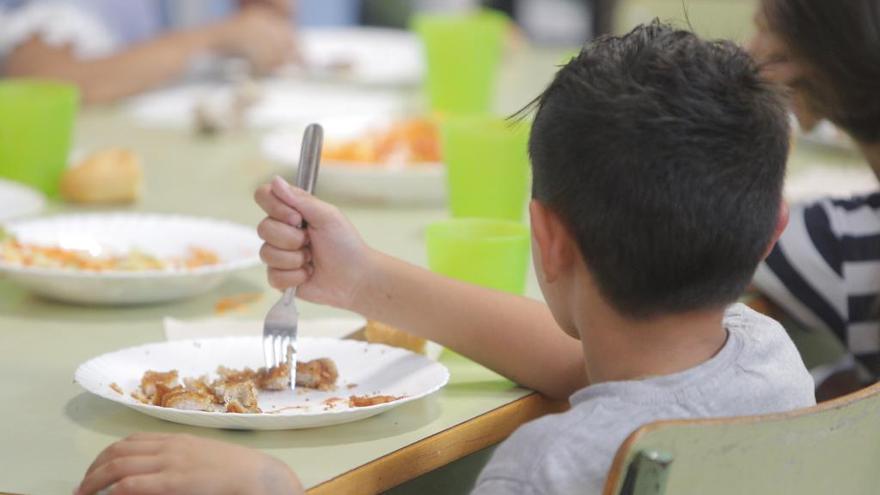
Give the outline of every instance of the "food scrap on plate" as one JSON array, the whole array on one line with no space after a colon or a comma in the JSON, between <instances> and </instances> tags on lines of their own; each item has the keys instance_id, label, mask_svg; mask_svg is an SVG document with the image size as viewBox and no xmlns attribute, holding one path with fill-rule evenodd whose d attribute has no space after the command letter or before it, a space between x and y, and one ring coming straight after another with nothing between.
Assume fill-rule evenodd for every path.
<instances>
[{"instance_id":1,"label":"food scrap on plate","mask_svg":"<svg viewBox=\"0 0 880 495\"><path fill-rule=\"evenodd\" d=\"M441 159L441 147L438 127L432 120L425 118L414 118L396 122L386 128L370 130L358 138L336 141L327 140L322 153L322 160L341 162L352 164L390 164L411 165L439 163Z\"/></svg>"},{"instance_id":2,"label":"food scrap on plate","mask_svg":"<svg viewBox=\"0 0 880 495\"><path fill-rule=\"evenodd\" d=\"M183 257L162 258L133 249L124 254L94 255L87 250L69 249L58 246L47 246L20 242L13 236L7 236L0 240L0 261L11 264L29 267L66 269L96 272L116 271L137 272L155 270L173 270L190 269L219 264L220 258L213 250L192 246Z\"/></svg>"},{"instance_id":3,"label":"food scrap on plate","mask_svg":"<svg viewBox=\"0 0 880 495\"><path fill-rule=\"evenodd\" d=\"M182 386L177 370L162 372L151 370L146 371L142 377L139 389L130 395L141 403L171 408L212 412L257 413L262 412L257 404L258 391L277 391L290 389L290 367L289 362L270 368L236 370L220 366L216 372L218 377L211 381L207 376L184 378ZM327 358L321 358L306 362L297 362L296 386L321 390L332 390L339 376L335 363Z\"/></svg>"},{"instance_id":4,"label":"food scrap on plate","mask_svg":"<svg viewBox=\"0 0 880 495\"><path fill-rule=\"evenodd\" d=\"M222 314L233 311L241 311L251 304L255 303L262 298L262 293L256 292L251 293L246 293L238 294L221 298L214 304L214 310L216 314Z\"/></svg>"}]
</instances>

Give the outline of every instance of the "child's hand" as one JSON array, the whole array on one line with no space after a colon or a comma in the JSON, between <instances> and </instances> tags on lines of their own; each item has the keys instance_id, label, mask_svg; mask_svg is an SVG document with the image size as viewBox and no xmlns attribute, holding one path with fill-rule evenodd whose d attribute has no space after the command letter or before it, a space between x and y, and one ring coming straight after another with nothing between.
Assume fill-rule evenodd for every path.
<instances>
[{"instance_id":1,"label":"child's hand","mask_svg":"<svg viewBox=\"0 0 880 495\"><path fill-rule=\"evenodd\" d=\"M112 486L111 495L237 494L244 493L261 495L280 494L304 494L303 489L295 474L281 461L255 450L222 442L186 435L139 433L111 445L100 453L88 470L75 495L89 495Z\"/></svg>"},{"instance_id":2,"label":"child's hand","mask_svg":"<svg viewBox=\"0 0 880 495\"><path fill-rule=\"evenodd\" d=\"M261 186L255 194L255 200L268 215L258 226L258 234L265 242L260 252L261 257L268 267L268 281L274 287L280 289L297 286L297 297L313 302L352 310L359 289L364 285L371 268L371 250L367 247L356 230L337 208L318 199L276 177L271 183ZM303 220L309 225L306 231L299 228Z\"/></svg>"}]
</instances>

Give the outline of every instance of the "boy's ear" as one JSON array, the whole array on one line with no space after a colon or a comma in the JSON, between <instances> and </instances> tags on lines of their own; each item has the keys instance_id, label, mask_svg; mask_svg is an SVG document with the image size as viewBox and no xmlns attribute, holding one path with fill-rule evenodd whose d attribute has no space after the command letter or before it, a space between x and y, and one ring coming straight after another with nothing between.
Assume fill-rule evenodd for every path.
<instances>
[{"instance_id":1,"label":"boy's ear","mask_svg":"<svg viewBox=\"0 0 880 495\"><path fill-rule=\"evenodd\" d=\"M551 283L558 279L560 275L568 270L573 260L573 240L568 229L562 220L555 212L539 201L534 199L530 201L529 209L532 229L535 245L539 252L537 258L541 266L541 270L545 281Z\"/></svg>"},{"instance_id":2,"label":"boy's ear","mask_svg":"<svg viewBox=\"0 0 880 495\"><path fill-rule=\"evenodd\" d=\"M776 226L772 237L768 245L765 250L763 258L766 258L770 253L787 226L790 212L787 202L783 199L780 204L779 212L777 217Z\"/></svg>"}]
</instances>

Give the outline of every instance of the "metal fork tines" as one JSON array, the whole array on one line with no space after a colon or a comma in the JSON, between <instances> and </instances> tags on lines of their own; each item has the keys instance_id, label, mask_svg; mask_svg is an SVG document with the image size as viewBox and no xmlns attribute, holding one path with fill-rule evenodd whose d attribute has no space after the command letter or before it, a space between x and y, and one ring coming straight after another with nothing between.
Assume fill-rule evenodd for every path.
<instances>
[{"instance_id":1,"label":"metal fork tines","mask_svg":"<svg viewBox=\"0 0 880 495\"><path fill-rule=\"evenodd\" d=\"M266 368L276 367L286 363L290 363L290 370L291 388L295 387L296 379L296 359L297 351L296 344L298 325L298 313L295 302L296 288L289 288L284 291L282 298L270 309L265 318L263 332L263 343ZM323 136L321 125L311 124L306 128L303 138L300 160L297 174L296 185L310 193L314 191L317 175ZM302 223L301 228L306 228L306 224Z\"/></svg>"}]
</instances>

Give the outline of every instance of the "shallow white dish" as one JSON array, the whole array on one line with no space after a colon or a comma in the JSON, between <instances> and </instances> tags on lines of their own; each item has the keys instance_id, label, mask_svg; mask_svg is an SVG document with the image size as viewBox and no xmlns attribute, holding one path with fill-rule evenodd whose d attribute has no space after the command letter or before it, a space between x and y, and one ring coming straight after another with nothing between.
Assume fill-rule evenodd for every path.
<instances>
[{"instance_id":1,"label":"shallow white dish","mask_svg":"<svg viewBox=\"0 0 880 495\"><path fill-rule=\"evenodd\" d=\"M328 118L351 114L390 115L399 114L406 109L406 100L398 91L349 87L340 87L317 82L301 82L279 77L262 80L258 83L260 98L247 112L244 118L244 125L249 128L266 129L289 125L303 125ZM222 82L201 82L167 88L133 98L128 105L128 110L133 119L141 126L182 129L194 129L194 109L200 104L225 112L232 104L234 89L231 84Z\"/></svg>"},{"instance_id":2,"label":"shallow white dish","mask_svg":"<svg viewBox=\"0 0 880 495\"><path fill-rule=\"evenodd\" d=\"M46 200L43 194L27 186L10 180L0 179L0 221L10 220L10 219L32 215L39 213L44 209Z\"/></svg>"},{"instance_id":3,"label":"shallow white dish","mask_svg":"<svg viewBox=\"0 0 880 495\"><path fill-rule=\"evenodd\" d=\"M423 79L425 70L421 43L414 34L403 30L376 28L315 28L302 30L299 37L302 55L307 65L319 69L305 72L307 76L369 85L410 86L419 84ZM347 65L346 70L328 70L327 68L341 64Z\"/></svg>"},{"instance_id":4,"label":"shallow white dish","mask_svg":"<svg viewBox=\"0 0 880 495\"><path fill-rule=\"evenodd\" d=\"M324 160L321 165L318 187L319 194L331 198L342 198L364 203L420 205L442 205L446 199L445 170L444 164L436 163L415 165L371 164L357 164ZM269 160L285 167L297 168L304 127L289 127L266 134L261 143L262 154ZM324 142L356 138L371 129L380 128L391 124L392 119L387 117L351 116L326 119L320 122L324 128Z\"/></svg>"},{"instance_id":5,"label":"shallow white dish","mask_svg":"<svg viewBox=\"0 0 880 495\"><path fill-rule=\"evenodd\" d=\"M324 357L332 359L339 369L339 380L337 390L326 392L299 388L295 391L273 392L259 392L259 407L265 412L257 414L239 414L178 410L143 404L129 396L139 385L141 377L146 370L166 371L176 368L182 377L212 374L219 365L235 368L262 366L263 360L261 337L229 337L163 342L128 348L96 357L82 364L75 372L75 381L90 392L154 417L178 423L212 428L268 430L309 428L333 425L360 420L427 396L439 390L448 382L449 372L443 365L406 350L356 341L325 338L300 338L298 344L300 361ZM376 394L397 396L399 400L373 406L356 408L349 407L346 399L351 395L372 395ZM331 406L326 405L324 401L332 396L344 399ZM125 392L120 394L109 387L114 382Z\"/></svg>"},{"instance_id":6,"label":"shallow white dish","mask_svg":"<svg viewBox=\"0 0 880 495\"><path fill-rule=\"evenodd\" d=\"M220 263L193 269L157 270L135 272L117 271L96 272L51 268L28 267L0 261L0 270L12 280L35 293L54 299L75 303L120 305L163 302L201 294L217 286L233 272L257 265L259 261L258 253L261 243L254 229L223 221L172 215L115 213L66 215L8 222L3 226L22 242L87 250L94 254L127 252L134 249L162 258L181 256L191 247L211 249L220 257Z\"/></svg>"}]
</instances>

